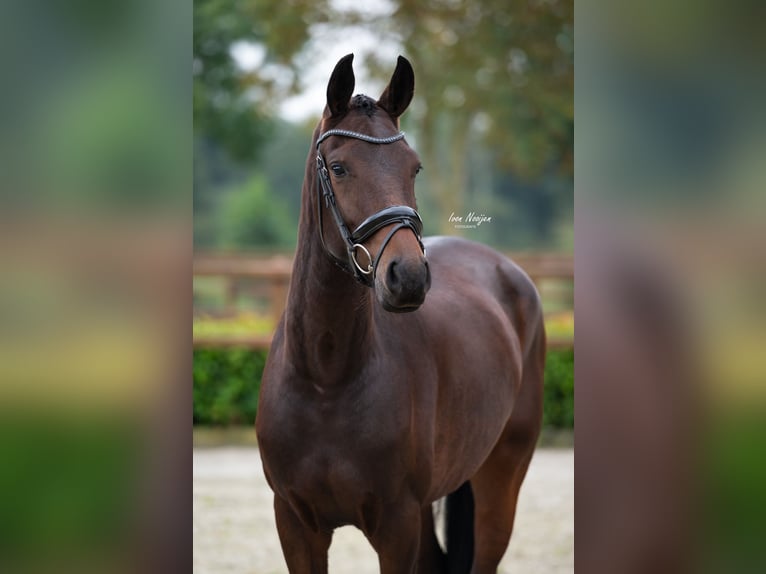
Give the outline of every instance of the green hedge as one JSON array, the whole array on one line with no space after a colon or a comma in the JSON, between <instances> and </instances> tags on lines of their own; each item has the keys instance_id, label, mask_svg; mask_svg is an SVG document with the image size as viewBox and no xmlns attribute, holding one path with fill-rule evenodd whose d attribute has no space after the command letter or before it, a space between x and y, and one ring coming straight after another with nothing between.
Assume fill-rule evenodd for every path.
<instances>
[{"instance_id":1,"label":"green hedge","mask_svg":"<svg viewBox=\"0 0 766 574\"><path fill-rule=\"evenodd\" d=\"M195 425L253 424L257 409L258 393L266 357L266 351L253 351L242 349L195 349L193 357L193 421Z\"/></svg>"},{"instance_id":2,"label":"green hedge","mask_svg":"<svg viewBox=\"0 0 766 574\"><path fill-rule=\"evenodd\" d=\"M253 424L257 408L258 392L266 356L265 352L240 349L196 349L194 353L193 378L193 421L195 425ZM545 426L557 428L572 428L574 423L573 370L574 360L573 351L549 351L546 361L543 422Z\"/></svg>"},{"instance_id":3,"label":"green hedge","mask_svg":"<svg viewBox=\"0 0 766 574\"><path fill-rule=\"evenodd\" d=\"M545 373L543 425L548 427L561 428L574 428L574 350L569 350L548 351L546 359Z\"/></svg>"}]
</instances>

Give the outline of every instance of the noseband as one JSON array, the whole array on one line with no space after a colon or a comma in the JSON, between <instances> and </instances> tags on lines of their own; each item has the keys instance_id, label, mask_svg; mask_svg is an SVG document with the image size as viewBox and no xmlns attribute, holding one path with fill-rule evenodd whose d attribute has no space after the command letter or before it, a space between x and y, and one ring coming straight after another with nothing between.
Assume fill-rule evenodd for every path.
<instances>
[{"instance_id":1,"label":"noseband","mask_svg":"<svg viewBox=\"0 0 766 574\"><path fill-rule=\"evenodd\" d=\"M379 211L364 220L354 231L350 232L341 215L331 183L329 173L319 147L324 140L333 135L353 138L374 144L391 144L404 138L404 132L385 138L379 138L347 130L333 129L321 134L316 143L318 180L317 189L319 220L319 231L323 249L338 266L364 285L372 288L378 264L385 248L398 230L409 227L415 235L425 256L425 249L421 239L422 221L417 211L407 206L390 206ZM322 196L326 207L330 209L339 232L346 246L347 262L339 258L328 249L323 236ZM389 232L381 245L379 253L374 259L364 244L369 239L379 230L391 224L396 224ZM369 262L365 268L357 260L357 250L363 251Z\"/></svg>"}]
</instances>

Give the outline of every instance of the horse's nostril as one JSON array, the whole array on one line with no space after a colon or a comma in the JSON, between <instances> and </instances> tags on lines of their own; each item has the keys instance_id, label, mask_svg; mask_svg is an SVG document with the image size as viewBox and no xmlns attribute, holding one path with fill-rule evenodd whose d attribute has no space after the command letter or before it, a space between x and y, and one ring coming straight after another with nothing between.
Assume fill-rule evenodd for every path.
<instances>
[{"instance_id":1,"label":"horse's nostril","mask_svg":"<svg viewBox=\"0 0 766 574\"><path fill-rule=\"evenodd\" d=\"M399 284L399 274L397 269L398 263L396 259L393 259L389 264L387 272L387 284L389 289L394 288Z\"/></svg>"}]
</instances>

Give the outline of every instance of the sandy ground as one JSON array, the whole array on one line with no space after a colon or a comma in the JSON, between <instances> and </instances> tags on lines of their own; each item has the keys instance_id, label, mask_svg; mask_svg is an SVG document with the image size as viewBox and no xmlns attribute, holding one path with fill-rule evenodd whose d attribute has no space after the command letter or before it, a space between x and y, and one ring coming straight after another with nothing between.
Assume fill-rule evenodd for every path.
<instances>
[{"instance_id":1,"label":"sandy ground","mask_svg":"<svg viewBox=\"0 0 766 574\"><path fill-rule=\"evenodd\" d=\"M193 524L194 542L193 555L194 573L201 574L283 574L288 571L282 557L273 517L272 494L265 481L257 449L250 447L222 447L193 450ZM539 574L561 574L574 572L573 486L574 480L574 457L572 449L538 449L533 459L520 495L515 528L511 543L498 572L502 574L534 573ZM360 531L352 527L345 527L335 531L329 557L331 574L375 574L379 572L376 555Z\"/></svg>"}]
</instances>

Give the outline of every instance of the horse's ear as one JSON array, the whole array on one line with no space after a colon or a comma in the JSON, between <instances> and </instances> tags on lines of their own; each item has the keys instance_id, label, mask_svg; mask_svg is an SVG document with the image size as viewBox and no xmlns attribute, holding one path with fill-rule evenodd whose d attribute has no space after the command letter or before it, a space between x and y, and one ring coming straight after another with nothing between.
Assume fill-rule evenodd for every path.
<instances>
[{"instance_id":1,"label":"horse's ear","mask_svg":"<svg viewBox=\"0 0 766 574\"><path fill-rule=\"evenodd\" d=\"M388 112L395 119L399 117L406 109L412 100L414 93L414 72L409 60L399 55L396 68L390 81L377 103L382 108Z\"/></svg>"},{"instance_id":2,"label":"horse's ear","mask_svg":"<svg viewBox=\"0 0 766 574\"><path fill-rule=\"evenodd\" d=\"M339 60L332 73L327 88L327 105L333 117L343 115L348 109L349 102L353 93L355 82L352 64L354 56L353 54L348 54Z\"/></svg>"}]
</instances>

